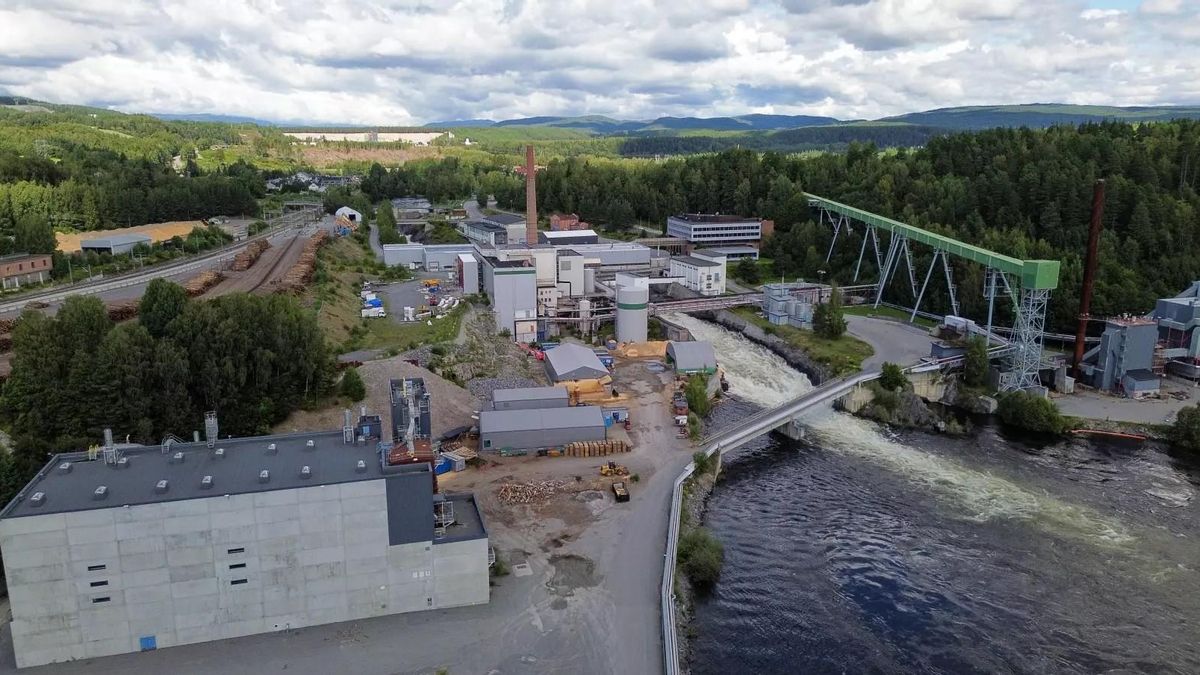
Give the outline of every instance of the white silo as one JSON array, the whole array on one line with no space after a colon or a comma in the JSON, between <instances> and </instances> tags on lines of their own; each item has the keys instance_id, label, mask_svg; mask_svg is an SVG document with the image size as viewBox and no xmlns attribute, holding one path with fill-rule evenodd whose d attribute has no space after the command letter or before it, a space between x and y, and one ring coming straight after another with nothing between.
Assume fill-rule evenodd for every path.
<instances>
[{"instance_id":1,"label":"white silo","mask_svg":"<svg viewBox=\"0 0 1200 675\"><path fill-rule=\"evenodd\" d=\"M648 338L648 307L649 289L629 286L619 286L616 291L616 309L615 316L617 340L621 342L645 342Z\"/></svg>"}]
</instances>

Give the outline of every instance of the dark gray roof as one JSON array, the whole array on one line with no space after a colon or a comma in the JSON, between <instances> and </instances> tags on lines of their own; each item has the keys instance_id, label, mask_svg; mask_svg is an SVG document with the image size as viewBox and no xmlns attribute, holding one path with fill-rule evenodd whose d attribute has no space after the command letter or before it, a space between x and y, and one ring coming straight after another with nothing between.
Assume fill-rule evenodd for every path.
<instances>
[{"instance_id":1,"label":"dark gray roof","mask_svg":"<svg viewBox=\"0 0 1200 675\"><path fill-rule=\"evenodd\" d=\"M503 389L494 390L492 394L493 401L498 402L517 401L550 400L565 399L569 397L566 389L559 387L547 386L545 387L530 387Z\"/></svg>"},{"instance_id":2,"label":"dark gray roof","mask_svg":"<svg viewBox=\"0 0 1200 675\"><path fill-rule=\"evenodd\" d=\"M441 498L452 504L455 518L454 523L448 526L443 537L435 537L434 544L449 543L487 537L487 529L481 512L473 495L468 493L443 493L434 497L434 501Z\"/></svg>"},{"instance_id":3,"label":"dark gray roof","mask_svg":"<svg viewBox=\"0 0 1200 675\"><path fill-rule=\"evenodd\" d=\"M481 411L480 416L480 434L517 431L529 431L586 427L604 427L603 410L597 406L576 406L567 408L531 409L492 411Z\"/></svg>"},{"instance_id":4,"label":"dark gray roof","mask_svg":"<svg viewBox=\"0 0 1200 675\"><path fill-rule=\"evenodd\" d=\"M1158 381L1160 377L1148 369L1138 369L1128 371L1123 375L1137 382L1143 382Z\"/></svg>"},{"instance_id":5,"label":"dark gray roof","mask_svg":"<svg viewBox=\"0 0 1200 675\"><path fill-rule=\"evenodd\" d=\"M251 493L376 479L397 474L423 471L428 475L428 464L383 468L375 442L358 445L343 444L341 431L293 434L221 440L215 446L226 450L221 458L203 443L176 444L164 455L158 445L123 450L124 468L87 459L87 453L58 454L0 514L7 517L96 509L207 497L215 495ZM33 507L29 498L38 491L44 493L44 505ZM103 484L108 493L102 501L94 499L94 491ZM167 491L156 492L156 482L168 480ZM268 483L259 483L259 474L263 469L269 472ZM200 483L205 476L212 476L212 487L204 488ZM300 474L302 466L310 466L311 477L303 478ZM60 473L59 464L71 462L70 472ZM183 454L182 463L173 459L176 452ZM360 473L356 466L360 459L366 467ZM276 447L273 455L267 448L272 442Z\"/></svg>"},{"instance_id":6,"label":"dark gray roof","mask_svg":"<svg viewBox=\"0 0 1200 675\"><path fill-rule=\"evenodd\" d=\"M482 231L495 232L505 232L506 230L503 226L494 222L479 220L465 222L463 227L477 229Z\"/></svg>"},{"instance_id":7,"label":"dark gray roof","mask_svg":"<svg viewBox=\"0 0 1200 675\"><path fill-rule=\"evenodd\" d=\"M513 224L526 221L526 216L522 214L499 213L483 218L486 220L503 225Z\"/></svg>"},{"instance_id":8,"label":"dark gray roof","mask_svg":"<svg viewBox=\"0 0 1200 675\"><path fill-rule=\"evenodd\" d=\"M672 257L672 260L676 261L696 267L717 267L721 264L708 259L692 256L688 256L683 256Z\"/></svg>"}]
</instances>

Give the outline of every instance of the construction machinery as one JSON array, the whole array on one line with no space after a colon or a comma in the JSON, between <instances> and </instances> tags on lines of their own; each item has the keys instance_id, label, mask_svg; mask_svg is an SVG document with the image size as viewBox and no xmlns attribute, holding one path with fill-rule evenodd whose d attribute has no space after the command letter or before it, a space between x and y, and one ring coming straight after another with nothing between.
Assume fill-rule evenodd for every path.
<instances>
[{"instance_id":1,"label":"construction machinery","mask_svg":"<svg viewBox=\"0 0 1200 675\"><path fill-rule=\"evenodd\" d=\"M600 466L600 475L605 477L614 476L625 476L629 475L629 470L626 466L617 464L614 462L610 461Z\"/></svg>"},{"instance_id":2,"label":"construction machinery","mask_svg":"<svg viewBox=\"0 0 1200 675\"><path fill-rule=\"evenodd\" d=\"M611 486L616 502L629 502L630 496L625 484L623 481L614 481Z\"/></svg>"}]
</instances>

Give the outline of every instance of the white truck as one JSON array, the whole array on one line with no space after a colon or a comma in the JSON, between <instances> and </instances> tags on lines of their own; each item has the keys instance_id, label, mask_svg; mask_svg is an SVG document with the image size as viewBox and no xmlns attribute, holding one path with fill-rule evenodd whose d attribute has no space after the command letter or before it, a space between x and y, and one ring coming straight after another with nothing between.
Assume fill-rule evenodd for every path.
<instances>
[{"instance_id":1,"label":"white truck","mask_svg":"<svg viewBox=\"0 0 1200 675\"><path fill-rule=\"evenodd\" d=\"M386 310L382 307L372 307L370 308L365 308L361 310L361 318L383 318L387 316Z\"/></svg>"}]
</instances>

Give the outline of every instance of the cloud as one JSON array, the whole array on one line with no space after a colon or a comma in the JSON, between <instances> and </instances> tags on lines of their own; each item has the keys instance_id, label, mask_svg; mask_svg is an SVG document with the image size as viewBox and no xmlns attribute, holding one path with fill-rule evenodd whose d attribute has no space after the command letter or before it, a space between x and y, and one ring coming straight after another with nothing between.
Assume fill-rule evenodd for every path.
<instances>
[{"instance_id":1,"label":"cloud","mask_svg":"<svg viewBox=\"0 0 1200 675\"><path fill-rule=\"evenodd\" d=\"M1146 0L1128 11L1094 9L1084 0L697 0L678 3L653 0L458 0L454 3L401 0L386 3L222 0L8 0L0 11L0 84L11 94L52 101L99 105L130 111L227 114L324 123L407 125L437 119L599 114L635 119L758 113L827 115L844 118L874 118L922 109L960 105L1059 101L1101 104L1200 104L1200 63L1187 56L1200 38L1200 4L1182 0Z\"/></svg>"}]
</instances>

